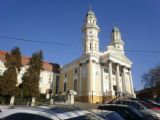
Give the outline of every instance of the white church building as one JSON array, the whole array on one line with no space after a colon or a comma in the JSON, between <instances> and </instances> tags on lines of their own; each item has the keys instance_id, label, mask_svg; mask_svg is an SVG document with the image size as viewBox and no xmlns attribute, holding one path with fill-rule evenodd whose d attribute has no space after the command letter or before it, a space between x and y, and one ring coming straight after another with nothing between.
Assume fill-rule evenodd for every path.
<instances>
[{"instance_id":1,"label":"white church building","mask_svg":"<svg viewBox=\"0 0 160 120\"><path fill-rule=\"evenodd\" d=\"M126 57L124 49L124 41L122 40L120 30L116 27L114 27L111 33L111 38L110 43L107 47L106 51L101 52L100 50L99 52L99 39L98 35L100 30L99 26L98 26L96 17L93 11L89 10L85 18L85 20L83 28L83 54L77 59L65 65L61 68L60 73L59 90L60 92L64 92L73 89L77 92L76 100L83 101L92 103L101 102L105 100L103 99L108 99L116 97L124 96L128 96L133 97L135 96L131 70L132 64L132 62Z\"/></svg>"}]
</instances>

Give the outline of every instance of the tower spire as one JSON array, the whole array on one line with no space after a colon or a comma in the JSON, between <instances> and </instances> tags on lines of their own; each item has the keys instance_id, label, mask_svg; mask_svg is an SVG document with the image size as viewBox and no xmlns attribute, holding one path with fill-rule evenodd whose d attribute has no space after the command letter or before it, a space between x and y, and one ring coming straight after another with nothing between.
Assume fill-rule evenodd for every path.
<instances>
[{"instance_id":1,"label":"tower spire","mask_svg":"<svg viewBox=\"0 0 160 120\"><path fill-rule=\"evenodd\" d=\"M121 38L121 34L119 29L117 28L119 27L114 26L112 30L111 41L111 45L115 47L115 49L119 50L120 51L122 52L120 53L124 53L124 49L123 46L124 48L124 43Z\"/></svg>"},{"instance_id":2,"label":"tower spire","mask_svg":"<svg viewBox=\"0 0 160 120\"><path fill-rule=\"evenodd\" d=\"M90 3L89 7L89 11L92 11L92 7Z\"/></svg>"},{"instance_id":3,"label":"tower spire","mask_svg":"<svg viewBox=\"0 0 160 120\"><path fill-rule=\"evenodd\" d=\"M116 23L117 22L113 21L113 28L116 27Z\"/></svg>"},{"instance_id":4,"label":"tower spire","mask_svg":"<svg viewBox=\"0 0 160 120\"><path fill-rule=\"evenodd\" d=\"M98 24L97 26L97 21L96 17L94 13L91 9L91 6L89 6L89 10L86 15L84 24L83 28L84 38L84 53L98 53L99 51L99 40L98 36L99 30L100 30Z\"/></svg>"}]
</instances>

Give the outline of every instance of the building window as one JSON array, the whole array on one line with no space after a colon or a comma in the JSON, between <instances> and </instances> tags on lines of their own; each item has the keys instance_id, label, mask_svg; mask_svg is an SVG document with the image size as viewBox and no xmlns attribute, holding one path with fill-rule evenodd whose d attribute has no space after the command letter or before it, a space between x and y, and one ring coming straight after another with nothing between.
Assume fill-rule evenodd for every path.
<instances>
[{"instance_id":1,"label":"building window","mask_svg":"<svg viewBox=\"0 0 160 120\"><path fill-rule=\"evenodd\" d=\"M67 75L65 72L65 77L66 79Z\"/></svg>"},{"instance_id":2,"label":"building window","mask_svg":"<svg viewBox=\"0 0 160 120\"><path fill-rule=\"evenodd\" d=\"M77 91L77 80L75 78L74 83L74 91Z\"/></svg>"},{"instance_id":3,"label":"building window","mask_svg":"<svg viewBox=\"0 0 160 120\"><path fill-rule=\"evenodd\" d=\"M120 75L121 76L122 76L121 72Z\"/></svg>"},{"instance_id":4,"label":"building window","mask_svg":"<svg viewBox=\"0 0 160 120\"><path fill-rule=\"evenodd\" d=\"M77 69L75 69L75 75L77 73Z\"/></svg>"},{"instance_id":5,"label":"building window","mask_svg":"<svg viewBox=\"0 0 160 120\"><path fill-rule=\"evenodd\" d=\"M66 92L67 84L65 81L64 86L64 92Z\"/></svg>"},{"instance_id":6,"label":"building window","mask_svg":"<svg viewBox=\"0 0 160 120\"><path fill-rule=\"evenodd\" d=\"M56 76L56 93L58 93L59 81L59 76Z\"/></svg>"},{"instance_id":7,"label":"building window","mask_svg":"<svg viewBox=\"0 0 160 120\"><path fill-rule=\"evenodd\" d=\"M107 73L108 73L108 69L104 69L104 72Z\"/></svg>"},{"instance_id":8,"label":"building window","mask_svg":"<svg viewBox=\"0 0 160 120\"><path fill-rule=\"evenodd\" d=\"M47 76L49 77L48 84L51 84L52 82L52 76L54 75L50 74Z\"/></svg>"},{"instance_id":9,"label":"building window","mask_svg":"<svg viewBox=\"0 0 160 120\"><path fill-rule=\"evenodd\" d=\"M49 78L48 83L49 84L51 84L51 78Z\"/></svg>"},{"instance_id":10,"label":"building window","mask_svg":"<svg viewBox=\"0 0 160 120\"><path fill-rule=\"evenodd\" d=\"M90 51L91 49L91 42L90 44Z\"/></svg>"}]
</instances>

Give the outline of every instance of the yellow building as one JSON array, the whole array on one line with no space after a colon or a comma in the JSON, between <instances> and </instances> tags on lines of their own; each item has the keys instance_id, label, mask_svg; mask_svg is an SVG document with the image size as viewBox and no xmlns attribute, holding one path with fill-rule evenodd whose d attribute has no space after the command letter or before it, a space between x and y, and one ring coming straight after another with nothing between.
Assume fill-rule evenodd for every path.
<instances>
[{"instance_id":1,"label":"yellow building","mask_svg":"<svg viewBox=\"0 0 160 120\"><path fill-rule=\"evenodd\" d=\"M124 49L124 43L122 39L121 38L121 34L118 28L114 27L111 34L111 41L109 46L108 44L106 51L102 52L99 51L99 39L98 34L100 30L99 26L97 24L97 20L95 15L92 10L89 10L86 15L84 24L83 29L83 54L77 59L62 67L61 66L60 75L59 88L59 92L65 92L69 90L73 90L77 91L76 100L93 103L101 102L105 99L114 98L112 97L119 96L134 96L134 92L133 88L131 68L132 62L125 56Z\"/></svg>"}]
</instances>

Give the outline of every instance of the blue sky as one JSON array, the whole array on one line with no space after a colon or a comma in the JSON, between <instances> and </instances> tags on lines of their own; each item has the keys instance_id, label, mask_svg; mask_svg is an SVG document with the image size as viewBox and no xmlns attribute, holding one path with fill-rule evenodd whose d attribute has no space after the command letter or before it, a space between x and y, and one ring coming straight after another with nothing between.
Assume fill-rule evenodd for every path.
<instances>
[{"instance_id":1,"label":"blue sky","mask_svg":"<svg viewBox=\"0 0 160 120\"><path fill-rule=\"evenodd\" d=\"M143 73L148 71L149 68L151 68L160 63L160 47L159 49L160 41L160 6L160 0L0 0L0 50L10 51L13 47L17 46L21 48L22 55L31 56L34 51L42 50L44 54L44 59L51 62L55 62L63 65L79 57L82 53L82 39L83 35L81 30L84 22L84 18L87 12L90 4L92 5L92 9L96 15L98 23L101 29L99 36L100 40L100 50L103 51L105 50L110 41L110 36L113 26L114 22L120 30L125 43L126 55L132 60L133 64L132 70L134 83L136 91L144 87L141 83L141 77ZM36 43L3 38L3 36L32 40L44 42L60 43L62 44L50 44Z\"/></svg>"}]
</instances>

